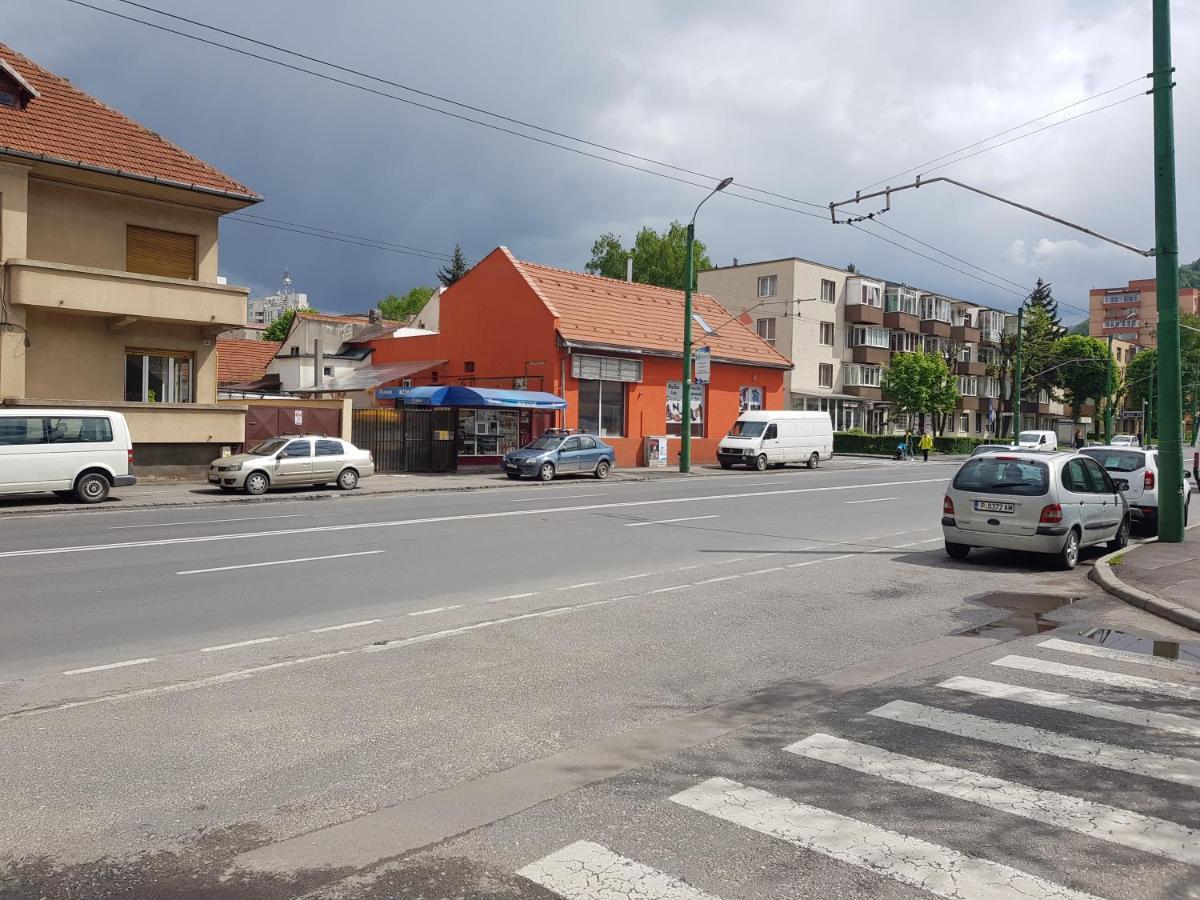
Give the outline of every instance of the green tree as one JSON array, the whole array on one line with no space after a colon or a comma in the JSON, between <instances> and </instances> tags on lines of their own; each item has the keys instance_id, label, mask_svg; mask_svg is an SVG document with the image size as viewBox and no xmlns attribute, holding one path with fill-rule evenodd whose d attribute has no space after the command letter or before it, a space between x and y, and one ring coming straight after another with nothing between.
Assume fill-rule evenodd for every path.
<instances>
[{"instance_id":1,"label":"green tree","mask_svg":"<svg viewBox=\"0 0 1200 900\"><path fill-rule=\"evenodd\" d=\"M1082 405L1089 399L1099 400L1105 396L1107 387L1107 367L1108 349L1106 343L1087 336L1072 334L1059 339L1054 346L1054 353L1057 360L1059 381L1066 393L1066 398L1071 407L1073 418L1078 422Z\"/></svg>"},{"instance_id":2,"label":"green tree","mask_svg":"<svg viewBox=\"0 0 1200 900\"><path fill-rule=\"evenodd\" d=\"M1179 266L1179 288L1200 288L1200 258L1191 263Z\"/></svg>"},{"instance_id":3,"label":"green tree","mask_svg":"<svg viewBox=\"0 0 1200 900\"><path fill-rule=\"evenodd\" d=\"M456 243L450 263L438 270L437 276L442 285L448 288L463 277L467 272L469 268L461 249L460 245Z\"/></svg>"},{"instance_id":4,"label":"green tree","mask_svg":"<svg viewBox=\"0 0 1200 900\"><path fill-rule=\"evenodd\" d=\"M315 310L306 307L299 310L287 309L276 319L268 325L263 334L264 340L277 341L283 341L290 331L296 312L300 311L307 312L315 312Z\"/></svg>"},{"instance_id":5,"label":"green tree","mask_svg":"<svg viewBox=\"0 0 1200 900\"><path fill-rule=\"evenodd\" d=\"M933 417L936 432L944 430L944 416L954 410L959 398L957 381L943 357L932 353L902 353L895 356L884 374L882 386L883 396L895 405L902 413L920 416L920 428L924 430L926 414Z\"/></svg>"},{"instance_id":6,"label":"green tree","mask_svg":"<svg viewBox=\"0 0 1200 900\"><path fill-rule=\"evenodd\" d=\"M421 310L434 292L434 288L426 286L418 286L413 288L402 297L391 295L379 301L377 308L384 319L401 322L406 321Z\"/></svg>"},{"instance_id":7,"label":"green tree","mask_svg":"<svg viewBox=\"0 0 1200 900\"><path fill-rule=\"evenodd\" d=\"M1056 343L1063 335L1063 330L1048 306L1042 303L1035 303L1031 300L1025 309L1022 342L1022 361L1023 397L1045 391L1052 395L1061 382L1060 371L1054 368L1058 359L1055 351Z\"/></svg>"},{"instance_id":8,"label":"green tree","mask_svg":"<svg viewBox=\"0 0 1200 900\"><path fill-rule=\"evenodd\" d=\"M1067 330L1067 335L1077 335L1088 336L1090 333L1090 321L1086 319L1069 327Z\"/></svg>"},{"instance_id":9,"label":"green tree","mask_svg":"<svg viewBox=\"0 0 1200 900\"><path fill-rule=\"evenodd\" d=\"M674 220L662 234L646 225L638 233L631 247L626 248L622 245L620 236L610 233L602 234L593 244L591 258L584 268L589 273L622 280L626 277L626 259L633 254L633 281L640 283L683 290L685 280L686 256L686 226ZM698 272L713 268L704 243L698 240L694 242L693 290Z\"/></svg>"}]
</instances>

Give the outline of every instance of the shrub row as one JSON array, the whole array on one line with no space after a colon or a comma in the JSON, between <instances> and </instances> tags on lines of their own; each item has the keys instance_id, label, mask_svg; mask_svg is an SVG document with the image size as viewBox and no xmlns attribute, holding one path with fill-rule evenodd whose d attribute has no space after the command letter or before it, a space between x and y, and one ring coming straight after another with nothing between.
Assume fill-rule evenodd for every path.
<instances>
[{"instance_id":1,"label":"shrub row","mask_svg":"<svg viewBox=\"0 0 1200 900\"><path fill-rule=\"evenodd\" d=\"M870 435L850 433L834 433L834 453L853 453L894 455L897 445L903 440L903 435ZM997 442L991 438L977 438L946 436L934 437L934 452L951 454L967 454L980 444Z\"/></svg>"}]
</instances>

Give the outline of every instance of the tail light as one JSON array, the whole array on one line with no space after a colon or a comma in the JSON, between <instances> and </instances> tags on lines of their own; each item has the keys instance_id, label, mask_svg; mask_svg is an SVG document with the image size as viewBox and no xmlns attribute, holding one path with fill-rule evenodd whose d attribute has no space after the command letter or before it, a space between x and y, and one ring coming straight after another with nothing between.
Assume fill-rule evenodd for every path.
<instances>
[{"instance_id":1,"label":"tail light","mask_svg":"<svg viewBox=\"0 0 1200 900\"><path fill-rule=\"evenodd\" d=\"M1039 523L1044 524L1056 524L1061 523L1063 516L1062 509L1059 504L1051 504L1043 507L1040 516Z\"/></svg>"},{"instance_id":2,"label":"tail light","mask_svg":"<svg viewBox=\"0 0 1200 900\"><path fill-rule=\"evenodd\" d=\"M1144 490L1153 490L1155 486L1155 477L1153 472L1147 469L1144 474Z\"/></svg>"},{"instance_id":3,"label":"tail light","mask_svg":"<svg viewBox=\"0 0 1200 900\"><path fill-rule=\"evenodd\" d=\"M948 495L944 496L943 509L943 515L950 516L955 515L955 509L953 501Z\"/></svg>"},{"instance_id":4,"label":"tail light","mask_svg":"<svg viewBox=\"0 0 1200 900\"><path fill-rule=\"evenodd\" d=\"M134 455L132 449L127 449L127 462L130 467L134 464Z\"/></svg>"}]
</instances>

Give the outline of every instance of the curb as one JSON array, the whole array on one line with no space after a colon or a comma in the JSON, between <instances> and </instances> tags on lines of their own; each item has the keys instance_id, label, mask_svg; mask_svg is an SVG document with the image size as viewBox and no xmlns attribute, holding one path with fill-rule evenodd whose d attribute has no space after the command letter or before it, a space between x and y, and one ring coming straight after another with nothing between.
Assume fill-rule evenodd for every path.
<instances>
[{"instance_id":1,"label":"curb","mask_svg":"<svg viewBox=\"0 0 1200 900\"><path fill-rule=\"evenodd\" d=\"M1088 577L1108 593L1135 607L1149 612L1196 631L1200 631L1200 612L1127 585L1114 574L1109 560L1134 551L1143 544L1135 544L1097 559ZM1145 544L1157 542L1157 537L1143 542Z\"/></svg>"}]
</instances>

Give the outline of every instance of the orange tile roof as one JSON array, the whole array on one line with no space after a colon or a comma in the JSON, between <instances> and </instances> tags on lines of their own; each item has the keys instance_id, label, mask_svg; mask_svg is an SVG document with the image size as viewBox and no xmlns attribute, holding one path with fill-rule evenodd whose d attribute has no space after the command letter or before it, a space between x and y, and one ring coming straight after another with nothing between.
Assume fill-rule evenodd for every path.
<instances>
[{"instance_id":1,"label":"orange tile roof","mask_svg":"<svg viewBox=\"0 0 1200 900\"><path fill-rule=\"evenodd\" d=\"M260 340L217 338L216 345L218 360L218 384L238 384L258 381L266 375L267 368L281 346L280 342Z\"/></svg>"},{"instance_id":2,"label":"orange tile roof","mask_svg":"<svg viewBox=\"0 0 1200 900\"><path fill-rule=\"evenodd\" d=\"M0 105L0 153L84 164L121 174L141 176L191 188L232 194L243 200L261 200L252 190L136 122L73 86L69 81L43 68L0 42L0 57L39 93L23 110Z\"/></svg>"},{"instance_id":3,"label":"orange tile roof","mask_svg":"<svg viewBox=\"0 0 1200 900\"><path fill-rule=\"evenodd\" d=\"M505 248L501 248L558 320L557 331L569 343L682 355L684 295L682 291L590 275L517 260ZM710 346L714 359L789 369L792 363L733 316L713 298L705 294L693 293L693 313L700 316L716 333L709 334L693 320L692 336L695 346Z\"/></svg>"}]
</instances>

